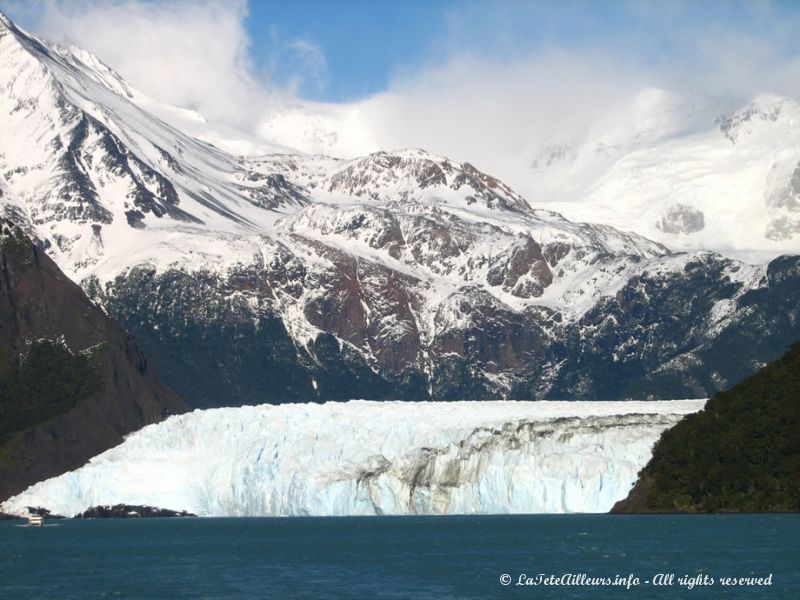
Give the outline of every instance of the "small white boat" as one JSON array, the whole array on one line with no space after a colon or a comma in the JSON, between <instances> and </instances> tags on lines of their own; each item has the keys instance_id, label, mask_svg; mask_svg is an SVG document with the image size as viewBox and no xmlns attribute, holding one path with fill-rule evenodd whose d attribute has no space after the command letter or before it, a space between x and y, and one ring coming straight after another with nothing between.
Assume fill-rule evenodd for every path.
<instances>
[{"instance_id":1,"label":"small white boat","mask_svg":"<svg viewBox=\"0 0 800 600\"><path fill-rule=\"evenodd\" d=\"M39 527L43 526L43 517L40 515L32 514L28 516L28 527Z\"/></svg>"}]
</instances>

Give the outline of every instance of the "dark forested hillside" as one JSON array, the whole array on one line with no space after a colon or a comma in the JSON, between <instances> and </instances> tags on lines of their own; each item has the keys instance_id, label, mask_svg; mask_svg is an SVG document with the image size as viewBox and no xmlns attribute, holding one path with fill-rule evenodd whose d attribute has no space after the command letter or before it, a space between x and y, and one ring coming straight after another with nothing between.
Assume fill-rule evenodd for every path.
<instances>
[{"instance_id":1,"label":"dark forested hillside","mask_svg":"<svg viewBox=\"0 0 800 600\"><path fill-rule=\"evenodd\" d=\"M800 341L782 357L727 391L718 394L709 401L704 411L691 415L663 434L654 449L653 457L640 474L639 480L627 498L616 505L612 512L721 512L800 511Z\"/></svg>"}]
</instances>

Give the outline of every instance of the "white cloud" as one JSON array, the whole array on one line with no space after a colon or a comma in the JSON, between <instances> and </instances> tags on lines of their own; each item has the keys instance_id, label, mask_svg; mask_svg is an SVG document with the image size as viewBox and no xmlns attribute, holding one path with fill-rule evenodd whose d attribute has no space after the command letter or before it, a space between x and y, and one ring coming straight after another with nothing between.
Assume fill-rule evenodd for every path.
<instances>
[{"instance_id":1,"label":"white cloud","mask_svg":"<svg viewBox=\"0 0 800 600\"><path fill-rule=\"evenodd\" d=\"M318 46L307 40L299 38L285 39L279 32L277 27L273 25L270 29L271 45L270 54L268 58L268 72L273 79L278 80L282 74L285 78L281 86L287 96L292 97L297 96L303 89L310 88L317 92L324 90L328 82L328 67L325 55Z\"/></svg>"},{"instance_id":2,"label":"white cloud","mask_svg":"<svg viewBox=\"0 0 800 600\"><path fill-rule=\"evenodd\" d=\"M764 91L800 99L800 55L785 51L779 34L788 24L779 24L773 37L719 27L695 31L676 30L670 44L677 48L658 60L637 55L636 39L642 34L634 33L628 43L621 39L613 47L539 48L511 61L461 54L451 56L445 63L394 79L389 90L359 103L360 115L375 144L384 149L415 146L462 161L467 160L496 175L531 197L541 190L530 171L531 161L542 147L563 142L582 142L588 135L608 137L611 143L625 132L644 135L657 128L666 136L676 128L713 128L716 117L741 107ZM686 120L675 124L673 109L681 111ZM655 96L647 90L664 90L669 93ZM652 108L653 114L640 114Z\"/></svg>"},{"instance_id":3,"label":"white cloud","mask_svg":"<svg viewBox=\"0 0 800 600\"><path fill-rule=\"evenodd\" d=\"M603 56L576 56L555 50L511 63L486 60L476 57L455 58L444 65L394 82L389 92L372 98L364 104L364 115L372 124L377 141L384 146L418 146L462 160L469 160L481 168L500 173L510 173L539 144L553 137L566 138L578 136L600 115L611 109L623 98L629 98L646 83L646 78L623 67L613 65Z\"/></svg>"},{"instance_id":4,"label":"white cloud","mask_svg":"<svg viewBox=\"0 0 800 600\"><path fill-rule=\"evenodd\" d=\"M278 136L277 142L310 151L324 151L352 155L373 150L413 146L471 162L523 188L532 157L543 144L586 136L589 129L610 118L625 121L639 91L650 86L720 101L720 106L739 104L766 90L800 99L800 57L785 51L785 40L795 34L797 23L770 21L769 6L754 6L754 19L763 25L758 34L728 25L686 23L680 3L653 6L632 3L641 22L658 28L670 50L656 59L641 56L640 48L654 46L643 31L631 31L607 44L586 42L567 48L532 46L503 56L516 56L513 60L488 57L486 53L466 54L463 43L475 32L446 31L443 39L457 40L445 61L396 76L386 91L345 106L314 104L296 98L298 92L311 86L324 90L329 75L324 53L308 41L282 38L273 28L271 53L264 66L256 67L249 56L250 41L243 23L248 11L246 1L178 0L156 3L145 0L55 0L38 5L37 32L50 39L67 39L96 53L137 87L162 102L195 109L211 120L233 125L252 135ZM503 26L486 24L499 30L482 32L486 38L503 38ZM580 19L580 5L575 5L569 18ZM449 27L462 27L454 17ZM283 86L274 84L279 75Z\"/></svg>"},{"instance_id":5,"label":"white cloud","mask_svg":"<svg viewBox=\"0 0 800 600\"><path fill-rule=\"evenodd\" d=\"M197 110L211 120L222 120L244 126L269 107L277 93L269 81L257 75L249 57L249 40L242 24L248 10L244 0L225 2L180 0L171 2L155 3L144 0L122 0L114 1L86 0L66 2L51 1L38 5L37 30L43 37L64 43L72 43L91 51L118 71L138 89L162 102Z\"/></svg>"}]
</instances>

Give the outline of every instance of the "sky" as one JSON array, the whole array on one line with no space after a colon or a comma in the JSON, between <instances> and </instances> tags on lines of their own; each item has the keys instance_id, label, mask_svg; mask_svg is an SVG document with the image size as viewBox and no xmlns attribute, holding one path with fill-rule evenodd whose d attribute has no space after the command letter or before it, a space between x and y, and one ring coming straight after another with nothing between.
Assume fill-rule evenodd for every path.
<instances>
[{"instance_id":1,"label":"sky","mask_svg":"<svg viewBox=\"0 0 800 600\"><path fill-rule=\"evenodd\" d=\"M156 100L198 111L210 121L308 151L329 151L346 157L384 148L419 147L473 164L513 180L515 170L530 164L532 154L556 136L576 137L613 110L623 119L640 90L656 89L734 109L764 91L800 99L800 2L795 0L738 2L721 0L529 0L226 0L0 0L0 9L25 28L51 40L87 48Z\"/></svg>"},{"instance_id":2,"label":"sky","mask_svg":"<svg viewBox=\"0 0 800 600\"><path fill-rule=\"evenodd\" d=\"M758 59L782 61L800 55L800 3L795 0L700 0L688 1L666 0L527 0L229 0L0 0L0 8L23 26L47 36L72 41L113 59L123 42L130 49L147 40L146 30L170 34L171 40L160 40L158 47L183 45L180 38L202 40L207 52L220 48L225 59L264 85L286 89L303 98L323 102L353 102L390 90L395 83L466 57L507 64L557 50L588 55L599 53L620 64L639 67L685 69L696 72L717 67L728 45L739 46L738 54L748 62Z\"/></svg>"},{"instance_id":3,"label":"sky","mask_svg":"<svg viewBox=\"0 0 800 600\"><path fill-rule=\"evenodd\" d=\"M785 56L798 55L800 37L792 26L800 22L800 2L761 2L640 0L625 2L604 1L440 0L369 0L288 2L284 0L251 1L244 25L252 42L251 52L257 64L277 63L273 74L280 83L292 79L299 65L282 44L298 39L314 46L325 59L325 67L318 80L308 79L299 91L308 98L332 102L353 101L387 90L394 79L464 55L509 62L555 48L567 51L613 53L618 59L640 64L686 66L696 59L696 51L704 36L769 40L770 50Z\"/></svg>"}]
</instances>

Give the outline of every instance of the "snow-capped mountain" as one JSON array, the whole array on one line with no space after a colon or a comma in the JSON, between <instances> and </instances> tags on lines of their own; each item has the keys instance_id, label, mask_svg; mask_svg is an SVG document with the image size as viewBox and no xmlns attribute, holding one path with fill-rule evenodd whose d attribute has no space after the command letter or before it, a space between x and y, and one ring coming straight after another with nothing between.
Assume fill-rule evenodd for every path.
<instances>
[{"instance_id":1,"label":"snow-capped mountain","mask_svg":"<svg viewBox=\"0 0 800 600\"><path fill-rule=\"evenodd\" d=\"M188 135L155 116L164 113L88 52L46 44L4 20L0 24L0 174L7 191L2 210L39 240L62 269L139 339L171 385L195 406L322 398L653 397L705 396L748 374L800 337L797 295L800 259L786 258L753 267L709 252L674 254L658 242L605 225L577 223L532 204L502 182L472 166L417 150L379 152L349 160L293 153L237 157Z\"/></svg>"},{"instance_id":2,"label":"snow-capped mountain","mask_svg":"<svg viewBox=\"0 0 800 600\"><path fill-rule=\"evenodd\" d=\"M800 104L789 98L763 92L745 101L721 97L646 87L614 108L599 112L587 122L575 122L568 116L554 121L546 130L515 148L498 147L505 160L493 160L493 168L536 206L558 211L574 220L602 223L626 230L634 230L675 250L707 249L750 262L765 261L800 248L794 174L800 163ZM371 131L370 101L349 105L335 106L304 103L274 109L259 131L259 136L312 153L357 156L381 147L380 139ZM230 146L250 154L257 152L250 143Z\"/></svg>"},{"instance_id":3,"label":"snow-capped mountain","mask_svg":"<svg viewBox=\"0 0 800 600\"><path fill-rule=\"evenodd\" d=\"M174 417L129 436L124 443L96 457L82 468L36 484L0 505L4 512L26 515L29 505L71 517L93 506L120 503L159 506L206 516L254 516L607 512L615 502L627 494L662 431L704 406L703 399L665 402L354 402L212 409Z\"/></svg>"},{"instance_id":4,"label":"snow-capped mountain","mask_svg":"<svg viewBox=\"0 0 800 600\"><path fill-rule=\"evenodd\" d=\"M531 195L575 218L611 224L626 229L631 228L674 249L717 249L736 256L771 257L800 249L800 104L788 98L763 93L745 107L733 107L711 99L704 101L664 90L648 88L639 93L632 102L597 122L586 131L566 138L556 136L533 153L527 188Z\"/></svg>"}]
</instances>

